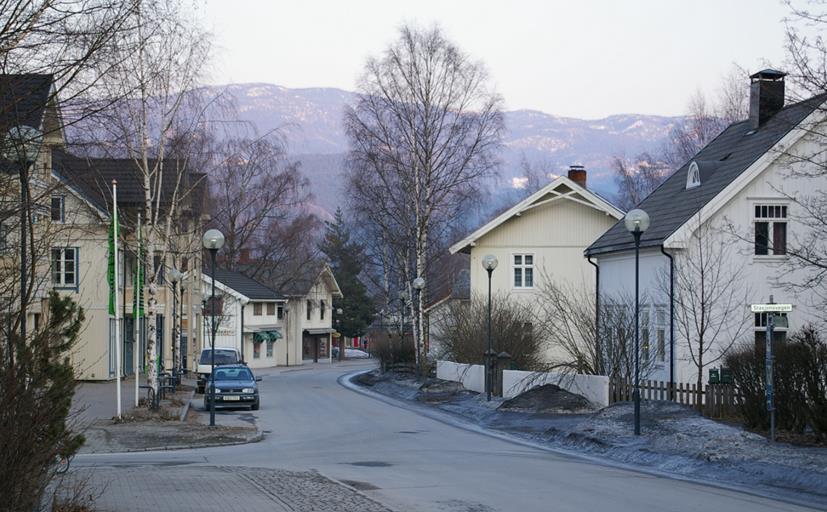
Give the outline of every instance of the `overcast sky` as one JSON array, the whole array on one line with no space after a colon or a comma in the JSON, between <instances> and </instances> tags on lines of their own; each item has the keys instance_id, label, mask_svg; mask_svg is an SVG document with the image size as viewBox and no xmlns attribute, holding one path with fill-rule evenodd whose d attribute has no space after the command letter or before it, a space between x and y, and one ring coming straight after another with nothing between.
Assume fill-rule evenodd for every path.
<instances>
[{"instance_id":1,"label":"overcast sky","mask_svg":"<svg viewBox=\"0 0 827 512\"><path fill-rule=\"evenodd\" d=\"M768 62L782 67L785 9L779 0L624 0L512 1L494 0L302 0L285 2L272 0L207 0L206 22L216 34L217 60L211 73L213 83L267 82L290 87L334 87L353 90L366 58L378 54L396 37L398 27L406 21L426 26L437 22L462 50L486 64L496 88L504 97L507 109L530 108L557 115L590 118L622 113L676 115L684 112L689 96L698 88L712 93L734 62L754 72Z\"/></svg>"}]
</instances>

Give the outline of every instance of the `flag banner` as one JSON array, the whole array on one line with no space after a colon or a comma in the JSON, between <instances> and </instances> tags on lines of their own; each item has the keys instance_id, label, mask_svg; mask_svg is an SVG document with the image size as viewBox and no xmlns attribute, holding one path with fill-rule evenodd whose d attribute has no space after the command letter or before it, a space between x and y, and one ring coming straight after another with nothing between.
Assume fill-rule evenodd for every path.
<instances>
[{"instance_id":1,"label":"flag banner","mask_svg":"<svg viewBox=\"0 0 827 512\"><path fill-rule=\"evenodd\" d=\"M116 313L116 306L115 302L117 293L116 272L117 258L115 242L118 236L118 216L117 207L116 203L113 207L112 219L109 231L108 240L108 267L107 276L109 287L109 299L108 304L109 314L114 316Z\"/></svg>"}]
</instances>

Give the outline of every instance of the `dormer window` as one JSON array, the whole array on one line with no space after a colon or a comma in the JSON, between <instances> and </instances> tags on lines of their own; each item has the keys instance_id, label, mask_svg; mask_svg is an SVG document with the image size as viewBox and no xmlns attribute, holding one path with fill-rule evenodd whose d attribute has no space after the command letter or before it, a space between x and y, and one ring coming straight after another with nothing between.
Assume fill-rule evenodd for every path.
<instances>
[{"instance_id":1,"label":"dormer window","mask_svg":"<svg viewBox=\"0 0 827 512\"><path fill-rule=\"evenodd\" d=\"M701 185L699 165L694 161L690 164L687 175L686 189L691 189Z\"/></svg>"}]
</instances>

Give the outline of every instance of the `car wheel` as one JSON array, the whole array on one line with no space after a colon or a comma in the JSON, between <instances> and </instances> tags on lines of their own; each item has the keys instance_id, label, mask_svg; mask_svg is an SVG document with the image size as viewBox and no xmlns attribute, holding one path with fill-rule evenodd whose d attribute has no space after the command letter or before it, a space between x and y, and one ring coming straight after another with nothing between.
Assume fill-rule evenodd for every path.
<instances>
[{"instance_id":1,"label":"car wheel","mask_svg":"<svg viewBox=\"0 0 827 512\"><path fill-rule=\"evenodd\" d=\"M260 402L258 401L257 401L252 405L251 406L251 410L255 411L259 410L260 406Z\"/></svg>"}]
</instances>

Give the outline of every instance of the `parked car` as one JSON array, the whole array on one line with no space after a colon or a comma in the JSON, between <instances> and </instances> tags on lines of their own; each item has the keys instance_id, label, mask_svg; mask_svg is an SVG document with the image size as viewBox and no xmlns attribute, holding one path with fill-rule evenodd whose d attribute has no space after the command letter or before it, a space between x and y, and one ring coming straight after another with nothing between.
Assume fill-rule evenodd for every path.
<instances>
[{"instance_id":1,"label":"parked car","mask_svg":"<svg viewBox=\"0 0 827 512\"><path fill-rule=\"evenodd\" d=\"M211 362L212 356L210 347L202 350L197 367L197 393L203 393L205 384L211 372ZM221 365L238 364L242 363L240 353L236 348L228 347L215 347L215 362L216 366Z\"/></svg>"},{"instance_id":2,"label":"parked car","mask_svg":"<svg viewBox=\"0 0 827 512\"><path fill-rule=\"evenodd\" d=\"M260 410L260 397L257 383L262 379L254 376L252 372L246 365L239 364L216 366L214 372L215 398L215 407L230 407L249 406L251 410ZM206 390L204 398L204 409L210 409L210 387L212 383L209 379L206 383Z\"/></svg>"}]
</instances>

